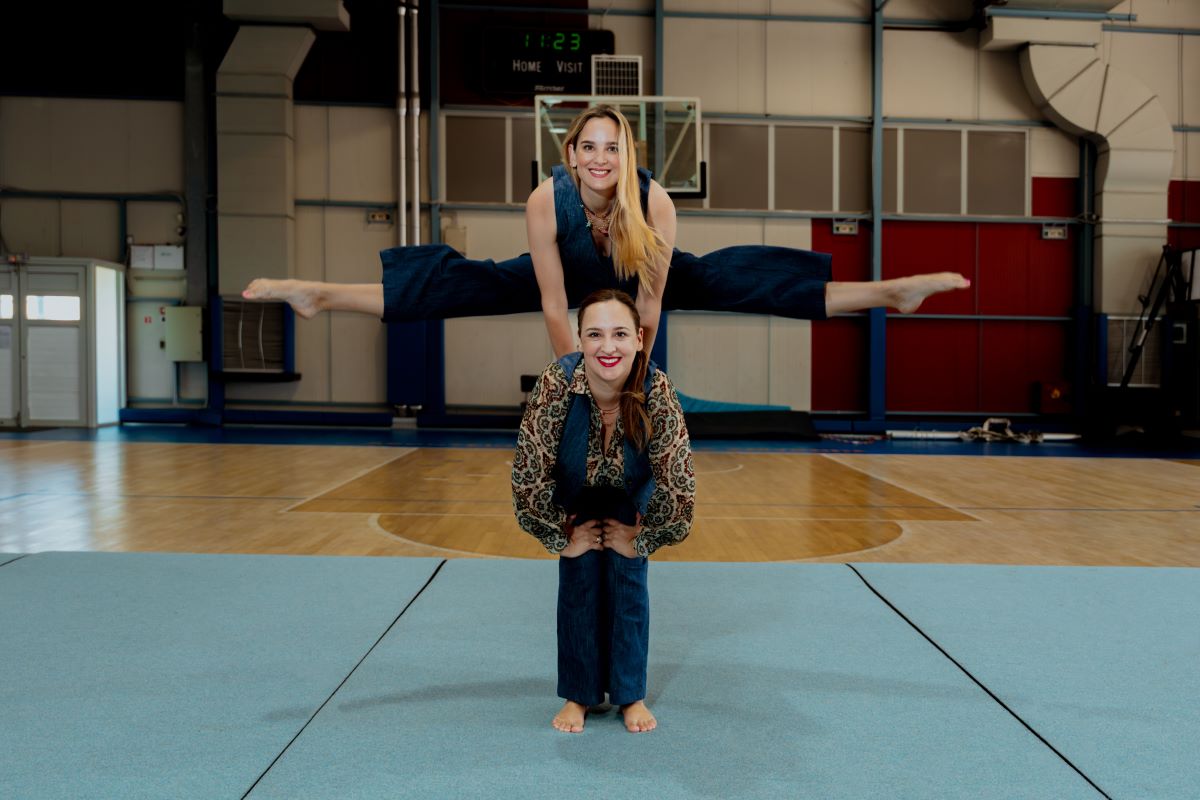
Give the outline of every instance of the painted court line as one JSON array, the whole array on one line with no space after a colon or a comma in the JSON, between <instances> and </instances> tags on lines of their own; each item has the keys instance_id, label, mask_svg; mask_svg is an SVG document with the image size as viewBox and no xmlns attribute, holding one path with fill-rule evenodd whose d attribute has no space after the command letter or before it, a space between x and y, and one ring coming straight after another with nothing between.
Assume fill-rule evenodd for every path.
<instances>
[{"instance_id":1,"label":"painted court line","mask_svg":"<svg viewBox=\"0 0 1200 800\"><path fill-rule=\"evenodd\" d=\"M851 569L867 588L915 631L981 689L996 703L1007 712L1107 800L1114 799L1102 789L1086 774L1028 723L958 661L877 590L852 563L845 565Z\"/></svg>"},{"instance_id":2,"label":"painted court line","mask_svg":"<svg viewBox=\"0 0 1200 800\"><path fill-rule=\"evenodd\" d=\"M391 464L416 452L416 448L409 448L407 452L399 453L394 457L374 466L365 468L345 479L336 482L306 498L285 498L289 499L297 499L294 503L282 509L282 513L290 512L298 506L319 499L325 495L358 480L375 471Z\"/></svg>"},{"instance_id":3,"label":"painted court line","mask_svg":"<svg viewBox=\"0 0 1200 800\"><path fill-rule=\"evenodd\" d=\"M401 618L437 576L447 561L442 560L425 583L398 614L391 623L359 660L333 691L308 719L287 744L255 780L242 796L240 800L244 800L255 788L330 701L393 628Z\"/></svg>"}]
</instances>

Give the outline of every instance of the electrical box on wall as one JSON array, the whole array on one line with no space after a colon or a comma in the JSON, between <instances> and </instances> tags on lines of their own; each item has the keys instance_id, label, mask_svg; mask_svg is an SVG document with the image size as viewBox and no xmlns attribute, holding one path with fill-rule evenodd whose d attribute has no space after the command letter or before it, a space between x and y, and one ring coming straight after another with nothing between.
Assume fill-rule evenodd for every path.
<instances>
[{"instance_id":1,"label":"electrical box on wall","mask_svg":"<svg viewBox=\"0 0 1200 800\"><path fill-rule=\"evenodd\" d=\"M166 329L165 334L165 347L168 359L177 362L203 362L202 315L204 310L198 306L188 306L186 307L166 307L165 312Z\"/></svg>"}]
</instances>

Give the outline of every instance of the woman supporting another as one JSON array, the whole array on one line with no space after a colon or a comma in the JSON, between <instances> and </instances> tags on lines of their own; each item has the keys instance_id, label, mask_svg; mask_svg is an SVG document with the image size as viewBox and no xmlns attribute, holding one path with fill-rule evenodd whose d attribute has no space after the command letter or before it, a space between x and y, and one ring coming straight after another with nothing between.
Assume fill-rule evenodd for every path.
<instances>
[{"instance_id":1,"label":"woman supporting another","mask_svg":"<svg viewBox=\"0 0 1200 800\"><path fill-rule=\"evenodd\" d=\"M695 478L682 410L666 374L649 363L635 303L626 293L610 289L589 294L580 304L578 333L582 352L568 354L546 368L533 389L519 432L512 474L514 508L518 524L559 557L558 630L558 693L566 702L551 724L562 732L582 732L588 707L608 700L621 708L627 730L640 733L655 728L657 721L645 704L649 622L647 557L662 545L679 543L689 534L694 510Z\"/></svg>"},{"instance_id":2,"label":"woman supporting another","mask_svg":"<svg viewBox=\"0 0 1200 800\"><path fill-rule=\"evenodd\" d=\"M577 116L564 140L563 164L529 196L525 211L530 253L503 261L467 259L444 244L393 248L380 253L384 268L382 284L336 284L289 280L255 279L242 294L249 300L286 300L304 318L326 310L349 310L373 314L389 322L542 311L556 357L573 349L567 311L593 290L618 287L636 298L649 353L662 310L735 311L810 319L880 306L911 313L931 294L970 286L960 274L947 272L868 282L831 282L829 255L789 248L752 245L730 247L699 257L674 249L676 229L675 207L664 189L634 164L635 140L625 116L609 106L595 106Z\"/></svg>"}]
</instances>

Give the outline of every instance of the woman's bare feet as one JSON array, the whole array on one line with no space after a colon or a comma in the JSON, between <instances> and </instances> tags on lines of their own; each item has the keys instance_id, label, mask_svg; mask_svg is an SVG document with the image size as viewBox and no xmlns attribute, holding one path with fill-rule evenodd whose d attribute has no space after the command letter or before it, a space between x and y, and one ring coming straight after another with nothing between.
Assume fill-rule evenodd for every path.
<instances>
[{"instance_id":1,"label":"woman's bare feet","mask_svg":"<svg viewBox=\"0 0 1200 800\"><path fill-rule=\"evenodd\" d=\"M970 281L958 273L944 272L918 275L888 281L890 292L888 305L895 308L902 313L914 313L926 298L934 294L959 289L964 289L970 287Z\"/></svg>"},{"instance_id":2,"label":"woman's bare feet","mask_svg":"<svg viewBox=\"0 0 1200 800\"><path fill-rule=\"evenodd\" d=\"M265 301L280 300L288 303L298 315L306 319L311 318L323 310L321 286L317 283L290 279L282 280L260 278L252 281L241 294L244 299Z\"/></svg>"},{"instance_id":3,"label":"woman's bare feet","mask_svg":"<svg viewBox=\"0 0 1200 800\"><path fill-rule=\"evenodd\" d=\"M657 720L642 700L626 705L621 708L627 730L632 733L648 732L655 729L657 725Z\"/></svg>"},{"instance_id":4,"label":"woman's bare feet","mask_svg":"<svg viewBox=\"0 0 1200 800\"><path fill-rule=\"evenodd\" d=\"M559 731L569 733L578 733L583 731L585 718L587 713L587 706L567 700L560 712L552 719L552 726Z\"/></svg>"}]
</instances>

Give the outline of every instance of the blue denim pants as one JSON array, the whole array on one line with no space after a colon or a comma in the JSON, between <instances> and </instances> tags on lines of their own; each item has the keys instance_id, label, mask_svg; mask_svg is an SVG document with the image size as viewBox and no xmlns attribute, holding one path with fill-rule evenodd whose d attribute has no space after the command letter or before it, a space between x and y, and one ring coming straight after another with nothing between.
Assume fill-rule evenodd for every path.
<instances>
[{"instance_id":1,"label":"blue denim pants","mask_svg":"<svg viewBox=\"0 0 1200 800\"><path fill-rule=\"evenodd\" d=\"M612 705L625 705L645 698L649 628L648 561L645 557L627 558L609 550L590 550L575 558L559 558L560 575L557 616L558 646L558 696L588 706L603 703L606 692Z\"/></svg>"}]
</instances>

